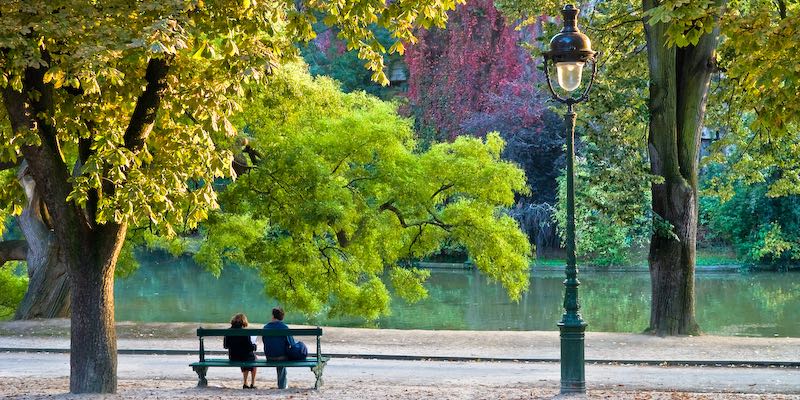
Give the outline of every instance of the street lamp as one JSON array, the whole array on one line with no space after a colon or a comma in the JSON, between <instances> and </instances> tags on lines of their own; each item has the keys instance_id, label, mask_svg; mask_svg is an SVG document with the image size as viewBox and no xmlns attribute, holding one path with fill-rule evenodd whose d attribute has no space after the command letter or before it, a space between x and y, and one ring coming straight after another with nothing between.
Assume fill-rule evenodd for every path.
<instances>
[{"instance_id":1,"label":"street lamp","mask_svg":"<svg viewBox=\"0 0 800 400\"><path fill-rule=\"evenodd\" d=\"M567 168L567 188L566 237L567 257L564 304L564 313L558 325L560 333L561 357L561 393L585 393L584 337L587 324L583 320L579 312L578 287L575 247L574 167L575 162L574 141L574 132L576 117L572 105L587 100L596 72L596 54L591 48L591 43L588 37L579 31L577 24L577 16L580 10L571 5L566 5L561 12L564 24L562 30L551 39L549 51L544 52L544 65L548 87L554 99L567 105L567 111L565 115ZM591 79L580 97L574 97L569 94L581 85L583 68L588 61L592 66ZM563 97L554 91L549 72L549 62L555 65L558 85L568 94Z\"/></svg>"}]
</instances>

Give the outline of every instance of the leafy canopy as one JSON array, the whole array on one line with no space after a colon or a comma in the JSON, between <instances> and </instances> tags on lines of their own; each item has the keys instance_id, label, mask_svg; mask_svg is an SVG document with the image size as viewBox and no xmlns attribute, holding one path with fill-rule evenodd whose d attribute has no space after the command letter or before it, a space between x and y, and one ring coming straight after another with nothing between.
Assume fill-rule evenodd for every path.
<instances>
[{"instance_id":1,"label":"leafy canopy","mask_svg":"<svg viewBox=\"0 0 800 400\"><path fill-rule=\"evenodd\" d=\"M395 106L360 92L343 94L335 81L322 77L312 78L303 64L291 64L281 67L234 122L250 135L247 139L252 149L251 168L221 194L222 211L211 216L206 239L195 258L217 274L227 260L257 268L266 284L266 293L291 307L310 314L326 311L332 315L360 315L372 319L388 312L389 295L383 280L384 274L401 298L414 302L427 295L421 284L429 273L408 267L408 262L434 253L447 244L463 244L479 269L504 285L512 299L518 299L528 284L530 246L515 221L502 211L513 203L515 194L526 192L524 172L512 164L499 159L504 144L497 134L489 134L485 140L463 137L451 143L436 144L422 154L416 151L411 122L396 115Z\"/></svg>"},{"instance_id":2,"label":"leafy canopy","mask_svg":"<svg viewBox=\"0 0 800 400\"><path fill-rule=\"evenodd\" d=\"M228 117L241 110L239 100L247 95L248 84L261 82L282 59L296 52L293 43L313 38L312 23L318 18L335 27L349 48L356 49L377 81L385 81L380 44L374 39L373 26L381 26L400 42L414 42L413 26L442 26L457 0L343 1L170 0L156 1L93 1L59 0L43 2L0 1L0 87L9 88L42 106L35 124L20 125L18 115L8 115L4 106L0 131L0 163L18 161L24 147L44 144L56 150L65 168L74 166L68 200L88 210L93 223L145 223L168 235L177 229L196 226L216 204L216 195L208 182L229 174L236 130ZM22 198L13 184L5 185L0 193L0 214L19 212ZM36 133L40 130L53 131L53 138ZM147 118L136 118L139 105ZM389 50L403 52L398 46Z\"/></svg>"},{"instance_id":3,"label":"leafy canopy","mask_svg":"<svg viewBox=\"0 0 800 400\"><path fill-rule=\"evenodd\" d=\"M712 78L705 124L712 134L719 131L720 139L711 148L711 153L704 161L705 165L720 164L702 195L713 195L723 201L733 198L744 184L767 185L768 191L756 190L747 192L773 197L797 194L800 187L800 107L795 99L800 93L800 71L795 60L800 44L800 28L797 23L800 12L800 3L792 0L730 0L721 8L711 1L664 0L645 12L640 0L619 0L587 4L580 15L579 26L592 40L594 50L601 50L597 79L589 101L578 108L579 130L583 116L588 123L583 134L586 169L589 173L586 178L617 200L604 204L589 200L591 209L617 216L632 227L638 217L650 211L639 202L648 190L648 182L659 178L648 176L645 150L649 115L645 101L648 97L646 46L642 22L667 24L670 46L683 47L695 45L702 34L720 28L720 41L716 55L718 73ZM563 4L557 1L497 0L496 4L509 16L526 18L530 25L544 20L543 40L548 40L561 28L559 23L539 16L558 15ZM534 47L535 54L546 43Z\"/></svg>"}]
</instances>

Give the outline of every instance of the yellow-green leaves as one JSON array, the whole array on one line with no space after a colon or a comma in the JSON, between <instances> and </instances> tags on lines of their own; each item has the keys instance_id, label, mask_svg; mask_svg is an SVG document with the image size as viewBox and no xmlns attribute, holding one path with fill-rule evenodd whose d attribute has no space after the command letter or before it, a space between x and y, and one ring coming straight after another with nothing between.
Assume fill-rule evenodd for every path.
<instances>
[{"instance_id":1,"label":"yellow-green leaves","mask_svg":"<svg viewBox=\"0 0 800 400\"><path fill-rule=\"evenodd\" d=\"M344 0L340 1L321 1L315 0L304 4L307 8L301 11L289 10L289 22L287 29L294 36L302 40L311 40L314 36L312 26L315 14L323 15L323 22L328 25L337 29L339 37L347 43L348 50L357 50L359 58L365 61L365 67L373 72L372 79L384 85L389 83L384 70L384 62L382 53L386 51L377 40L372 30L375 25L386 28L398 44L392 46L388 51L403 54L405 49L403 43L415 43L416 39L412 30L417 26L428 28L433 26L444 27L447 20L447 11L454 9L457 4L465 0L414 0L392 1L377 0L355 1Z\"/></svg>"},{"instance_id":2,"label":"yellow-green leaves","mask_svg":"<svg viewBox=\"0 0 800 400\"><path fill-rule=\"evenodd\" d=\"M652 25L660 23L667 24L668 45L673 46L684 47L697 44L702 35L713 31L715 24L714 19L719 13L719 7L715 5L713 0L664 0L659 5L646 11L647 24Z\"/></svg>"},{"instance_id":3,"label":"yellow-green leaves","mask_svg":"<svg viewBox=\"0 0 800 400\"><path fill-rule=\"evenodd\" d=\"M426 152L416 152L410 121L397 116L394 105L360 93L343 94L333 80L311 77L303 64L289 64L278 69L268 85L235 121L243 132L249 132L248 143L261 155L254 169L243 175L221 195L222 212L208 226L208 241L198 258L214 270L222 264L215 255L229 252L240 262L258 269L266 284L267 293L287 305L309 314L354 315L372 319L388 313L390 298L384 280L388 280L402 300L417 301L427 294L422 284L428 273L400 266L439 251L445 244L463 245L483 272L502 283L515 300L527 286L531 247L514 220L503 213L501 207L512 204L515 193L526 191L523 171L499 158L504 144L497 134L490 134L485 141L474 138L460 138L453 143L436 145ZM270 220L260 236L236 241L228 239L228 218L248 218L253 221Z\"/></svg>"}]
</instances>

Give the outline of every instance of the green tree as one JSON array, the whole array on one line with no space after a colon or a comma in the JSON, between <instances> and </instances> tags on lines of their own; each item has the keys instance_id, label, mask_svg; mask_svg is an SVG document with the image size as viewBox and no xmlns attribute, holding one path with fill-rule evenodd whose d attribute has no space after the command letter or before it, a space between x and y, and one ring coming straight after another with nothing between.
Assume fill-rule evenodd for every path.
<instances>
[{"instance_id":1,"label":"green tree","mask_svg":"<svg viewBox=\"0 0 800 400\"><path fill-rule=\"evenodd\" d=\"M800 229L800 196L794 195L772 197L768 195L769 182L746 185L739 183L733 187L734 194L723 202L719 196L708 195L700 199L700 217L707 227L712 238L721 239L733 246L739 258L752 265L766 265L784 268L797 263L800 258L800 237L797 233Z\"/></svg>"},{"instance_id":2,"label":"green tree","mask_svg":"<svg viewBox=\"0 0 800 400\"><path fill-rule=\"evenodd\" d=\"M227 260L257 268L266 285L267 294L288 305L312 315L325 310L330 316L357 315L372 319L389 313L389 292L380 278L385 274L399 297L414 302L428 295L421 284L429 273L409 267L409 261L429 256L448 244L462 245L482 272L501 283L514 300L527 288L531 248L516 222L501 209L513 204L515 194L527 191L524 173L515 164L499 159L504 143L495 132L484 140L464 137L417 153L411 121L398 116L393 105L360 92L342 94L337 83L325 77L311 78L305 65L294 64L278 69L236 120L249 135L251 169L223 191L220 197L221 211L212 215L205 227L207 238L194 258L218 274Z\"/></svg>"},{"instance_id":3,"label":"green tree","mask_svg":"<svg viewBox=\"0 0 800 400\"><path fill-rule=\"evenodd\" d=\"M722 125L715 112L710 123L705 120L711 77L722 66L727 73L719 76L727 104L716 103L718 107L732 112L737 125L746 124L749 129L731 131L729 139L743 152L749 139L761 134L760 143L769 143L768 136L789 139L780 141L786 148L797 142L795 102L786 100L797 92L798 72L794 70L791 55L797 53L797 17L800 7L795 1L738 1L710 0L697 2L644 0L640 2L629 1L593 2L586 7L588 16L584 26L604 51L600 75L611 74L618 79L608 82L616 92L649 99L644 108L634 96L624 101L604 102L611 97L599 87L592 92L601 96L602 107L621 110L634 104L639 116L611 125L598 120L592 123L610 130L623 129L625 137L643 137L636 125L643 115L647 123L647 155L650 164L653 223L649 258L652 292L650 330L658 334L687 334L699 330L695 315L694 280L698 210L698 165L700 136L705 125ZM556 14L560 5L550 1L498 1L510 15ZM774 150L743 157L738 169L740 175L750 175L775 163ZM774 190L790 188L796 174L787 173ZM790 172L797 171L797 162L783 162L792 165ZM637 58L638 54L646 54L646 61ZM756 165L746 161L758 158Z\"/></svg>"},{"instance_id":4,"label":"green tree","mask_svg":"<svg viewBox=\"0 0 800 400\"><path fill-rule=\"evenodd\" d=\"M114 325L113 278L118 256L129 227L144 224L167 236L180 227L193 227L218 205L210 181L231 174L231 150L236 132L228 117L240 109L238 99L246 95L247 84L260 81L287 55L295 52L292 43L313 38L312 23L318 18L337 28L349 47L357 50L376 80L384 82L382 49L370 27L383 26L401 43L415 41L411 30L416 26L443 25L456 0L348 1L343 2L227 0L195 1L174 0L133 2L63 0L43 2L2 1L0 23L0 65L4 120L0 134L0 161L2 169L17 168L23 159L48 228L52 231L57 263L66 270L70 286L71 328L70 392L114 392L116 388L116 335ZM24 205L17 184L5 180L1 210L17 211ZM389 51L403 51L397 45Z\"/></svg>"}]
</instances>

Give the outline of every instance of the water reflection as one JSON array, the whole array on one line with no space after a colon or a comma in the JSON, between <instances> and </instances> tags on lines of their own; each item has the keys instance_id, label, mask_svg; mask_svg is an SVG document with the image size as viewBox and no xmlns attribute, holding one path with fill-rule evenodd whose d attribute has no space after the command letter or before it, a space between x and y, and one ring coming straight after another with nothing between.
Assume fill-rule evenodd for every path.
<instances>
[{"instance_id":1,"label":"water reflection","mask_svg":"<svg viewBox=\"0 0 800 400\"><path fill-rule=\"evenodd\" d=\"M366 325L363 320L352 318L312 319L290 314L287 322L342 326L364 326L407 329L508 330L554 330L562 312L563 278L560 272L535 272L531 279L531 289L518 304L511 302L500 285L490 282L476 271L464 270L432 271L428 286L430 297L417 304L408 304L398 299L393 300L392 315ZM156 258L148 258L134 275L126 279L117 279L116 288L116 320L163 321L226 322L234 312L246 312L252 322L266 322L269 318L269 310L276 303L265 296L262 283L254 271L233 267L226 268L219 280L197 266L189 259ZM800 288L796 273L768 273L754 274L720 273L697 275L697 317L705 333L725 335L768 336L800 336L800 320L796 317L800 306ZM648 325L650 288L648 273L616 273L582 272L580 293L584 318L589 324L588 331L641 332Z\"/></svg>"}]
</instances>

